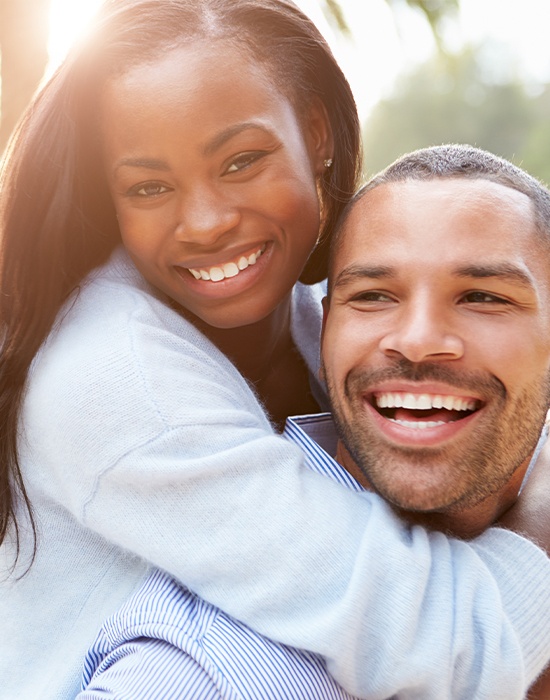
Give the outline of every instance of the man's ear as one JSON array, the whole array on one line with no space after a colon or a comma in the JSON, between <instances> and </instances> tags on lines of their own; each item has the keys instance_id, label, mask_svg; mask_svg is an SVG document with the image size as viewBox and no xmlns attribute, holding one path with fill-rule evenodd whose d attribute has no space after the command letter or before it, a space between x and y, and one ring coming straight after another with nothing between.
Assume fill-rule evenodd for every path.
<instances>
[{"instance_id":1,"label":"man's ear","mask_svg":"<svg viewBox=\"0 0 550 700\"><path fill-rule=\"evenodd\" d=\"M323 317L322 321L321 338L321 354L322 356L323 343L326 323L328 316L330 303L327 295L322 299ZM318 374L320 381L325 382L326 378L325 379L324 366L322 361L321 363Z\"/></svg>"},{"instance_id":2,"label":"man's ear","mask_svg":"<svg viewBox=\"0 0 550 700\"><path fill-rule=\"evenodd\" d=\"M326 161L333 158L334 152L334 147L333 136L327 111L324 104L321 99L316 97L313 101L308 110L305 124L306 136L311 158L314 165L316 175L320 175L327 169Z\"/></svg>"}]
</instances>

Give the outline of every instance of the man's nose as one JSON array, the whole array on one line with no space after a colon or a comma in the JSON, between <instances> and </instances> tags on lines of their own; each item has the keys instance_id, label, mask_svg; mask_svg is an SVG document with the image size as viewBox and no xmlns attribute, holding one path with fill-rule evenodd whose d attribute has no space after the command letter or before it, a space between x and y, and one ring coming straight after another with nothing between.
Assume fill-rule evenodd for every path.
<instances>
[{"instance_id":1,"label":"man's nose","mask_svg":"<svg viewBox=\"0 0 550 700\"><path fill-rule=\"evenodd\" d=\"M383 337L380 343L380 348L385 355L392 356L400 355L412 362L455 360L462 357L464 353L464 343L460 334L452 328L445 310L430 298L404 304L392 320L394 324Z\"/></svg>"},{"instance_id":2,"label":"man's nose","mask_svg":"<svg viewBox=\"0 0 550 700\"><path fill-rule=\"evenodd\" d=\"M182 197L175 234L177 240L206 246L214 244L223 235L235 229L240 219L240 210L232 200L214 187L196 186Z\"/></svg>"}]
</instances>

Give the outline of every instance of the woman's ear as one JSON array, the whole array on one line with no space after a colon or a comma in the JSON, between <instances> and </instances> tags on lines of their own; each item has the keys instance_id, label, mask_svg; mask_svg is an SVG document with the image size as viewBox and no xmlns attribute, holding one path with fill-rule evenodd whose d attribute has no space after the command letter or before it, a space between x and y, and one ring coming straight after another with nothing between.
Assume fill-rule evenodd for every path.
<instances>
[{"instance_id":1,"label":"woman's ear","mask_svg":"<svg viewBox=\"0 0 550 700\"><path fill-rule=\"evenodd\" d=\"M332 161L334 149L333 135L327 111L324 104L320 98L315 97L307 112L305 124L307 142L310 154L316 175L320 175L326 170L328 161Z\"/></svg>"}]
</instances>

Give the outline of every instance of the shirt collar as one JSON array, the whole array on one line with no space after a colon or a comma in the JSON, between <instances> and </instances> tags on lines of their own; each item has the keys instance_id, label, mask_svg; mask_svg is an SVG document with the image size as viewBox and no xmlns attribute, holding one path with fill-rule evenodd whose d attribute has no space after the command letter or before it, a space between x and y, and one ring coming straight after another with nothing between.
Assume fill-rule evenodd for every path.
<instances>
[{"instance_id":1,"label":"shirt collar","mask_svg":"<svg viewBox=\"0 0 550 700\"><path fill-rule=\"evenodd\" d=\"M283 434L285 438L300 446L305 455L306 466L310 469L329 477L355 491L366 491L353 476L351 476L331 455L336 454L337 437L333 421L330 413L321 413L308 415L288 417Z\"/></svg>"}]
</instances>

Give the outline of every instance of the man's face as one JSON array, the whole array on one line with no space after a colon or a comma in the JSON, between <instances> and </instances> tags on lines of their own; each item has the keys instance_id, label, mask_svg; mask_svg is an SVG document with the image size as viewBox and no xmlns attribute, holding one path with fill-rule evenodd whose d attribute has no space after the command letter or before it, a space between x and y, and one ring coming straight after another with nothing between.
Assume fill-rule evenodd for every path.
<instances>
[{"instance_id":1,"label":"man's face","mask_svg":"<svg viewBox=\"0 0 550 700\"><path fill-rule=\"evenodd\" d=\"M416 511L457 512L474 506L506 486L526 468L544 422L549 400L550 338L549 253L536 236L530 199L515 190L484 180L451 179L384 184L365 195L350 214L333 265L333 285L322 340L323 368L339 432L348 451L375 490L399 508Z\"/></svg>"}]
</instances>

